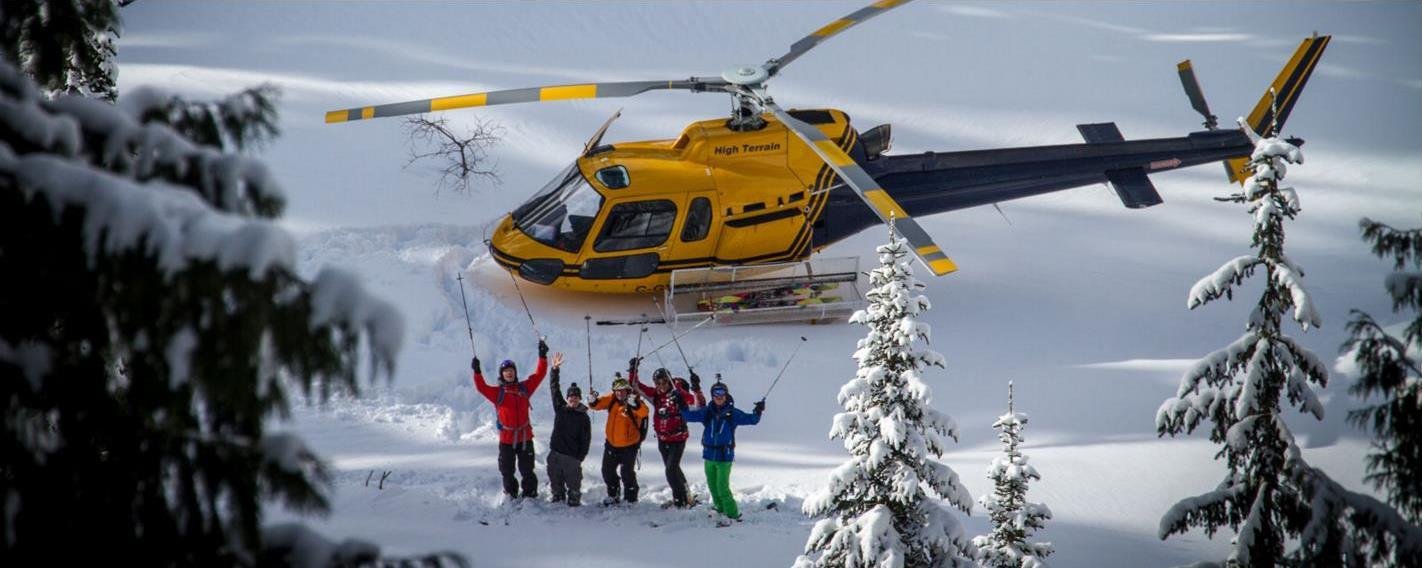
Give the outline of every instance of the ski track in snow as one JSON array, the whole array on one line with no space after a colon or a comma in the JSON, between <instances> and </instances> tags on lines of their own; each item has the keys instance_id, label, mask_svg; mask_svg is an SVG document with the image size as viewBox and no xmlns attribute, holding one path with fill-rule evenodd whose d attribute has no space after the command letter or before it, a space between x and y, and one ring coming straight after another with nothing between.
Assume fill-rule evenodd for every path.
<instances>
[{"instance_id":1,"label":"ski track in snow","mask_svg":"<svg viewBox=\"0 0 1422 568\"><path fill-rule=\"evenodd\" d=\"M812 341L774 393L762 424L741 429L732 484L747 521L719 529L705 504L691 510L662 510L659 505L671 499L654 442L644 445L639 472L644 497L638 505L608 509L597 505L606 494L599 474L602 413L594 413L594 442L584 466L584 507L577 509L535 501L512 507L502 504L492 407L470 385L469 343L455 275L463 271L475 338L486 367L512 357L526 374L535 362L535 336L508 276L494 265L481 246L483 227L422 226L329 230L307 236L300 244L301 270L313 273L330 264L359 273L373 293L398 305L407 320L407 336L393 383L370 384L361 397L298 405L293 422L276 426L297 432L332 465L335 481L331 516L309 521L328 534L367 538L398 554L458 549L480 566L545 566L786 565L801 551L813 522L799 513L802 502L848 454L827 436L839 387L855 372L849 353L864 331L857 325L784 325L699 329L683 339L689 360L708 378L721 371L744 407L760 397L800 334ZM1034 415L1023 449L1044 476L1028 496L1051 507L1056 515L1038 537L1056 544L1053 566L1173 565L1222 556L1227 536L1210 541L1197 532L1161 542L1154 537L1159 516L1177 500L1211 488L1224 467L1211 459L1216 449L1202 436L1157 440L1151 418L1154 407L1172 392L1152 368L1101 370L1063 365L1060 378L1018 378L1019 408ZM941 460L958 471L974 497L991 488L984 471L998 452L990 423L1003 411L1002 380L976 380L963 352L949 352L947 370L926 371L936 406L958 418L963 437ZM588 387L585 316L625 318L656 310L646 298L560 294L521 284L537 323L554 351L566 351L563 382ZM636 348L637 332L633 326L592 326L594 386L607 387L612 369L622 369ZM1334 435L1334 442L1308 451L1307 457L1350 488L1360 489L1362 441ZM533 414L541 498L548 498L543 462L552 419L546 384L534 394ZM954 306L940 299L929 314L941 341L962 332L952 327L980 320L984 308ZM682 464L695 493L707 497L696 425ZM969 535L987 532L984 512L962 518ZM678 353L668 346L661 358L677 375L685 372ZM670 338L665 327L653 326L643 351ZM1109 406L1096 401L1100 387L1116 391ZM275 510L267 522L291 519L295 513ZM1148 380L1123 383L1120 375L1133 373ZM645 367L661 366L654 356Z\"/></svg>"}]
</instances>

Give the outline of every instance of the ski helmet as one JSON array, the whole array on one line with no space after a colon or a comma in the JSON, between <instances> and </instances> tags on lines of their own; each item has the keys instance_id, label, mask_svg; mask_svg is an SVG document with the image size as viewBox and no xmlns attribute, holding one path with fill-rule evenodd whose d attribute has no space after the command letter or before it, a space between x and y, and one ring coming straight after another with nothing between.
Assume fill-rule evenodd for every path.
<instances>
[{"instance_id":1,"label":"ski helmet","mask_svg":"<svg viewBox=\"0 0 1422 568\"><path fill-rule=\"evenodd\" d=\"M575 396L581 397L582 393L579 387L576 382L570 384L570 385L566 392L566 396L570 397Z\"/></svg>"},{"instance_id":2,"label":"ski helmet","mask_svg":"<svg viewBox=\"0 0 1422 568\"><path fill-rule=\"evenodd\" d=\"M725 396L729 397L729 391L727 386L725 383L718 381L710 387L710 392L711 396Z\"/></svg>"},{"instance_id":3,"label":"ski helmet","mask_svg":"<svg viewBox=\"0 0 1422 568\"><path fill-rule=\"evenodd\" d=\"M657 368L653 374L653 380L670 380L671 376L669 372L666 368Z\"/></svg>"}]
</instances>

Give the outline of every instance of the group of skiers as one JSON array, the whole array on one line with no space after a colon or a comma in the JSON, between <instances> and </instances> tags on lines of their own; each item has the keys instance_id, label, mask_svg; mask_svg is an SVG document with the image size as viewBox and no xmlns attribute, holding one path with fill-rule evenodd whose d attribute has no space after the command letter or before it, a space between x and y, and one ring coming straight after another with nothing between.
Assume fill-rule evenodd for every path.
<instances>
[{"instance_id":1,"label":"group of skiers","mask_svg":"<svg viewBox=\"0 0 1422 568\"><path fill-rule=\"evenodd\" d=\"M565 395L559 383L563 354L557 352L549 361L546 342L539 340L537 369L521 381L514 361L501 361L497 385L486 384L477 356L471 362L475 388L496 407L499 438L498 465L505 493L510 499L538 497L538 483L534 462L534 435L530 419L531 396L551 372L551 395L555 418L546 465L550 483L551 501L576 507L581 505L582 463L589 451L592 436L589 409L608 412L601 472L608 491L603 505L638 502L639 494L636 465L649 417L673 496L671 507L686 508L696 505L681 465L691 421L703 424L702 453L713 509L732 522L742 518L730 489L729 475L734 457L736 427L757 424L765 410L765 400L757 402L749 414L737 408L727 386L718 379L710 388L709 405L697 373L689 371L689 381L661 368L654 370L650 387L639 380L639 357L630 358L626 378L617 375L611 383L612 392L602 395L590 388L591 400L585 405L578 384L570 384Z\"/></svg>"}]
</instances>

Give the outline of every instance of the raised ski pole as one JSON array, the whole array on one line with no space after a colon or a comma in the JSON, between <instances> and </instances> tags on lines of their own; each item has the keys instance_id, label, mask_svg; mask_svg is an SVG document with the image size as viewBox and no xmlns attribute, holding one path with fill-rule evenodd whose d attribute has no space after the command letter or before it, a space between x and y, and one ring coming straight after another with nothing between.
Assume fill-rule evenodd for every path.
<instances>
[{"instance_id":1,"label":"raised ski pole","mask_svg":"<svg viewBox=\"0 0 1422 568\"><path fill-rule=\"evenodd\" d=\"M688 370L688 375L693 371L692 367L677 339L675 332L667 318L667 312L663 309L662 305L658 303L655 297L651 297L652 301L662 315L663 319L663 324L666 325L669 332L672 336L672 341L679 352Z\"/></svg>"},{"instance_id":2,"label":"raised ski pole","mask_svg":"<svg viewBox=\"0 0 1422 568\"><path fill-rule=\"evenodd\" d=\"M636 356L639 362L642 357L641 350L643 339L648 329L644 323L639 330L639 335L637 347ZM646 314L642 314L642 320L644 321L647 319Z\"/></svg>"},{"instance_id":3,"label":"raised ski pole","mask_svg":"<svg viewBox=\"0 0 1422 568\"><path fill-rule=\"evenodd\" d=\"M674 343L678 339L705 324L714 320L714 315L705 319L688 329L678 334L673 334L673 339L662 344L648 353L650 355L659 351L665 347Z\"/></svg>"},{"instance_id":4,"label":"raised ski pole","mask_svg":"<svg viewBox=\"0 0 1422 568\"><path fill-rule=\"evenodd\" d=\"M477 353L475 346L474 338L472 332L472 324L469 316L465 294L464 287L462 283L462 272L458 274L456 279L459 283L461 294L461 300L464 310L469 337L471 344L471 351L477 358Z\"/></svg>"},{"instance_id":5,"label":"raised ski pole","mask_svg":"<svg viewBox=\"0 0 1422 568\"><path fill-rule=\"evenodd\" d=\"M802 343L797 346L790 356L768 389L760 400L765 401L769 394L783 376L789 365L793 360L800 349L804 345L807 340L804 336L801 336Z\"/></svg>"},{"instance_id":6,"label":"raised ski pole","mask_svg":"<svg viewBox=\"0 0 1422 568\"><path fill-rule=\"evenodd\" d=\"M590 334L591 316L589 315L585 315L585 325L587 332L587 348L588 370L589 377L588 382L589 388L594 387L593 377Z\"/></svg>"},{"instance_id":7,"label":"raised ski pole","mask_svg":"<svg viewBox=\"0 0 1422 568\"><path fill-rule=\"evenodd\" d=\"M517 282L517 278L514 276L512 271L508 271L508 275L513 283L527 316L530 321L532 329L540 340L544 339L544 337L540 332L533 317L526 301Z\"/></svg>"}]
</instances>

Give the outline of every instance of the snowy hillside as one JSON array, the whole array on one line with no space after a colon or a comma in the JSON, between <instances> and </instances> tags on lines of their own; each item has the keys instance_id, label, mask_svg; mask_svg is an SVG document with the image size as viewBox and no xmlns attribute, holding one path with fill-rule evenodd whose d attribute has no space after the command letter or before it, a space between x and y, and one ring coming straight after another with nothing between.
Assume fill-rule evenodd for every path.
<instances>
[{"instance_id":1,"label":"snowy hillside","mask_svg":"<svg viewBox=\"0 0 1422 568\"><path fill-rule=\"evenodd\" d=\"M505 106L447 115L455 125L476 116L503 124L507 138L492 151L505 183L466 195L434 194L426 172L401 170L407 152L398 120L324 126L324 110L489 89L588 81L682 77L780 53L794 38L860 6L848 3L634 3L477 5L456 11L443 4L306 4L138 3L124 11L126 32L119 43L122 90L148 83L202 98L267 81L282 88L283 135L261 154L291 195L285 226L300 234L299 265L308 276L331 264L351 270L404 314L407 335L392 382L322 407L305 406L286 424L331 462L337 480L331 516L314 524L330 535L371 539L393 553L454 549L480 566L786 566L800 553L811 528L799 505L846 455L827 435L839 387L855 375L851 354L863 328L846 324L700 328L683 340L691 363L706 378L719 371L745 405L759 397L802 334L809 341L771 397L762 424L741 429L732 484L747 521L718 529L703 507L684 512L657 507L670 498L655 447L644 448L639 474L646 499L632 508L501 507L492 407L470 385L468 341L456 275L464 274L478 352L486 367L508 357L527 370L535 361L535 334L507 274L495 268L481 244L489 226L562 168L606 117L625 106L607 141L668 138L688 122L725 114L721 97L662 93L631 100ZM1289 227L1290 254L1302 267L1324 325L1292 336L1324 358L1338 351L1349 309L1360 308L1394 324L1381 281L1389 266L1368 255L1356 223L1364 215L1398 226L1417 225L1422 177L1422 66L1417 4L1294 4L1283 14L1272 5L1009 3L978 5L918 2L828 42L776 81L776 97L785 106L843 108L861 129L892 122L897 153L1078 142L1077 123L1116 121L1127 138L1178 136L1200 127L1175 76L1175 62L1191 57L1212 106L1225 124L1248 109L1300 39L1315 30L1337 35L1284 132L1306 138L1309 163L1289 170L1304 211ZM962 270L927 283L934 348L947 358L947 369L926 372L935 407L957 418L963 439L944 456L976 498L991 487L985 471L999 451L992 422L1004 412L1008 380L1016 384L1016 408L1032 417L1023 448L1043 477L1027 496L1055 513L1037 539L1054 543L1053 567L1166 566L1222 557L1227 534L1212 542L1198 532L1162 542L1155 537L1160 516L1177 500L1212 488L1223 470L1204 435L1158 440L1154 414L1190 363L1239 334L1250 305L1238 300L1187 311L1189 286L1228 259L1248 252L1249 215L1211 198L1233 191L1216 165L1152 175L1164 205L1128 211L1108 187L1088 187L1002 204L1005 217L985 207L918 219ZM656 310L648 298L558 294L521 282L534 318L553 350L568 353L562 382L590 382L584 316L626 318ZM1290 416L1308 461L1351 489L1360 490L1366 440L1344 422L1349 378L1339 373L1322 396L1326 417ZM637 348L636 328L593 327L591 383L602 390ZM823 255L870 257L885 233L874 228L830 247ZM532 398L541 479L552 415L545 389ZM696 440L683 463L695 493L707 493ZM586 503L604 496L596 455L584 462ZM680 356L670 348L643 364L685 372ZM965 519L969 535L986 532L982 510ZM593 414L593 445L601 444L603 414ZM649 343L667 341L668 329L653 326Z\"/></svg>"},{"instance_id":2,"label":"snowy hillside","mask_svg":"<svg viewBox=\"0 0 1422 568\"><path fill-rule=\"evenodd\" d=\"M320 525L330 533L368 538L397 551L453 549L465 552L480 566L654 566L672 554L688 565L716 565L728 561L755 566L788 564L804 543L811 523L799 513L800 503L844 457L839 444L826 438L839 386L853 375L852 347L862 332L852 325L701 328L687 336L688 357L702 373L721 372L741 399L758 399L801 333L811 341L770 399L765 421L741 432L733 484L748 521L729 528L717 529L703 507L689 511L659 509L670 497L654 447L645 448L639 473L647 498L631 509L567 508L535 503L513 513L501 507L491 406L472 390L468 369L468 344L454 274L464 269L480 355L486 360L511 357L525 366L534 363L534 336L509 280L478 247L478 227L417 226L325 232L302 241L302 261L310 271L328 263L350 267L406 314L409 334L393 386L353 399L299 411L293 427L336 466L337 491L333 514ZM929 288L937 302L929 318L949 359L949 370L926 373L938 407L958 417L964 440L945 457L975 496L991 488L984 472L997 451L991 421L1002 412L1008 378L1018 382L1018 408L1034 413L1026 447L1045 479L1033 487L1032 498L1049 504L1056 515L1040 536L1057 544L1057 566L1168 565L1218 555L1223 546L1197 535L1160 542L1154 536L1159 515L1179 498L1215 483L1220 467L1210 460L1215 448L1202 439L1155 440L1153 409L1173 391L1171 364L1143 362L1085 367L1064 365L1047 349L1026 347L1021 358L1009 343L987 341L993 351L967 352L947 339L992 322L1002 308L986 301L990 294L952 302L942 288ZM635 315L651 307L637 298L563 297L524 285L537 322L554 349L569 353L564 381L586 382L584 314L596 298L594 317ZM605 389L612 369L622 367L637 345L635 328L595 327L593 341L594 384ZM1308 451L1311 462L1358 486L1363 441L1348 437L1337 443ZM547 399L535 396L534 419L541 462L552 421ZM596 457L584 462L586 500L593 503L603 495ZM684 461L696 492L706 495L698 455ZM993 360L1011 360L1012 373L966 370L992 366ZM966 520L969 531L983 532L986 520L980 510ZM680 358L670 349L662 354L667 366L681 372ZM649 343L667 341L666 329L653 328ZM1171 319L1140 326L1165 332ZM595 445L600 441L602 416L594 415ZM392 471L382 490L376 488L384 471ZM1099 325L1131 327L1129 321Z\"/></svg>"}]
</instances>

